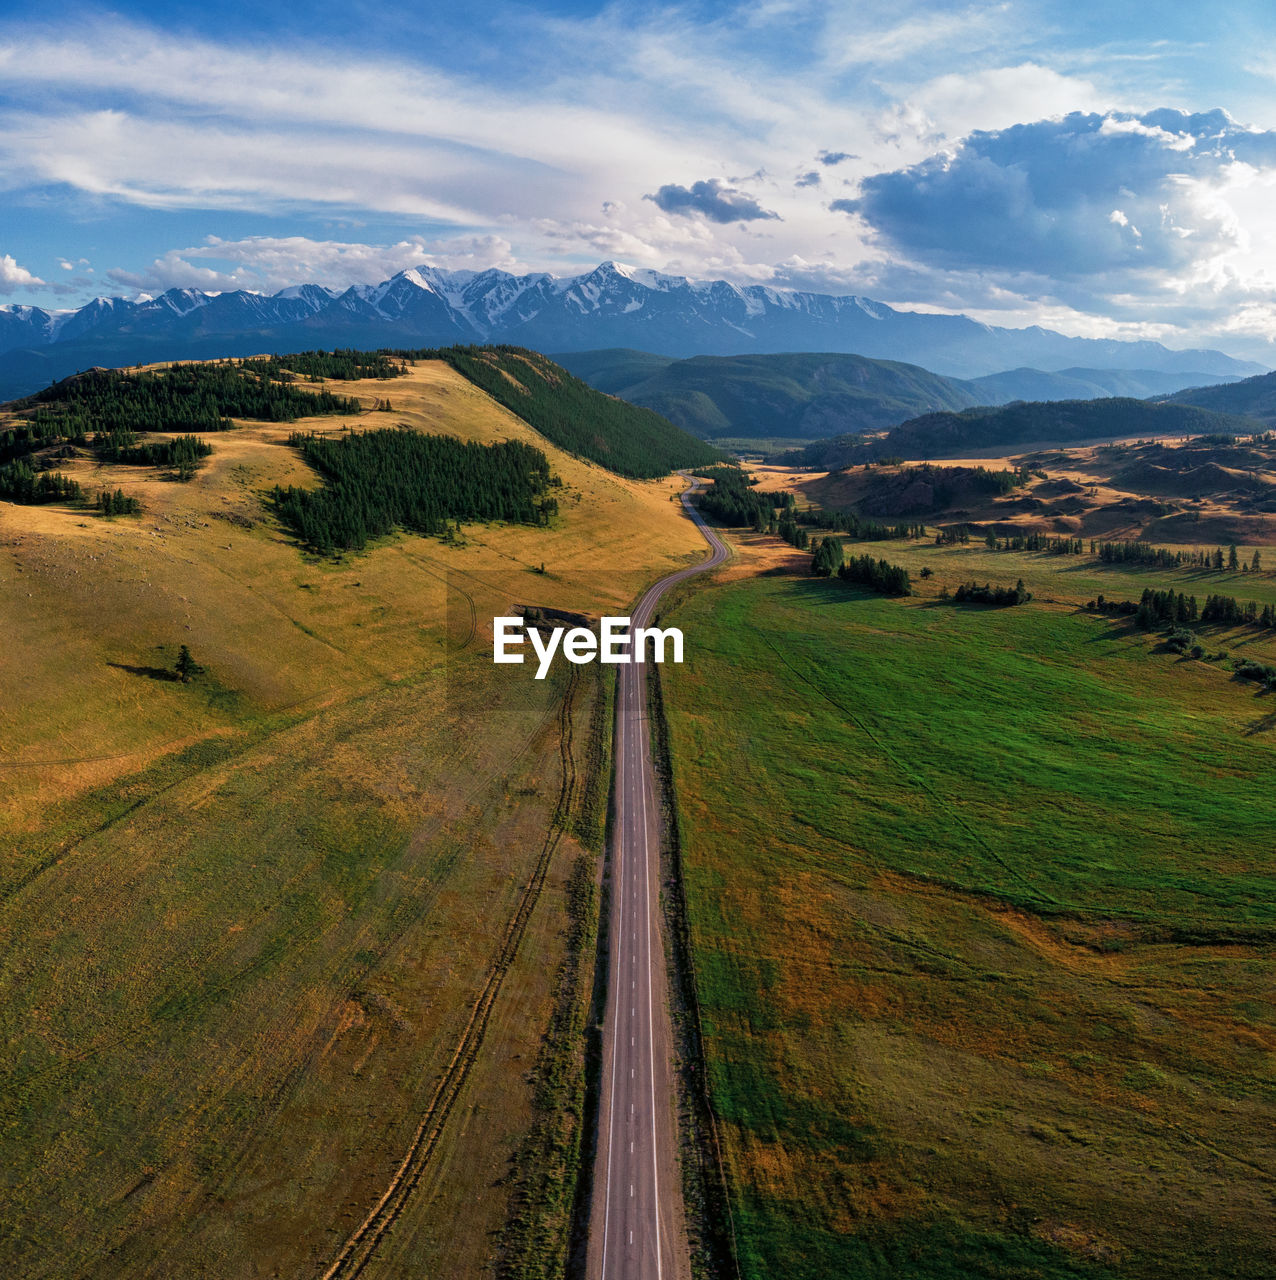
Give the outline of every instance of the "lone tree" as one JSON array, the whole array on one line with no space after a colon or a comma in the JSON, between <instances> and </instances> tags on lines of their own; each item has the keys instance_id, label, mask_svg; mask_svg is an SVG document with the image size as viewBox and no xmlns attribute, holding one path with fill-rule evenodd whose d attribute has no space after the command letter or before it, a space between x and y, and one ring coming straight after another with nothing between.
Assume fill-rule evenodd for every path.
<instances>
[{"instance_id":1,"label":"lone tree","mask_svg":"<svg viewBox=\"0 0 1276 1280\"><path fill-rule=\"evenodd\" d=\"M183 683L188 683L193 677L203 673L205 667L195 662L187 646L182 644L175 665L175 670Z\"/></svg>"}]
</instances>

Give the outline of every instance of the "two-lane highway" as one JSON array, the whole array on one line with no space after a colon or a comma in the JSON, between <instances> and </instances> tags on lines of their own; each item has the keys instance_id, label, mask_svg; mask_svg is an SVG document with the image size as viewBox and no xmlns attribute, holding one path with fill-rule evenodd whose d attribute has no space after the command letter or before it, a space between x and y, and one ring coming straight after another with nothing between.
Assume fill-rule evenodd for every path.
<instances>
[{"instance_id":1,"label":"two-lane highway","mask_svg":"<svg viewBox=\"0 0 1276 1280\"><path fill-rule=\"evenodd\" d=\"M666 974L659 913L660 859L660 814L650 750L645 665L619 665L615 742L616 766L614 835L611 850L611 935L600 1113L588 1271L597 1280L679 1280L689 1274L682 1219ZM704 522L689 501L698 484L682 495L682 503L711 546L706 561L663 578L645 593L632 613L632 627L648 626L660 597L675 583L720 564L728 557L728 548Z\"/></svg>"}]
</instances>

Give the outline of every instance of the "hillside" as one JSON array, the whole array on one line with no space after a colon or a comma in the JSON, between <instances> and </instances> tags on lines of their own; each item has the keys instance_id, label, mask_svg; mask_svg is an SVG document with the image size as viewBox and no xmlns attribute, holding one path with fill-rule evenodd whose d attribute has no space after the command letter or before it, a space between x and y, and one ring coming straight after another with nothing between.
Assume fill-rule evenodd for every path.
<instances>
[{"instance_id":1,"label":"hillside","mask_svg":"<svg viewBox=\"0 0 1276 1280\"><path fill-rule=\"evenodd\" d=\"M7 1176L0 1222L13 1275L318 1275L384 1189L455 1054L495 965L502 976L441 1147L398 1220L394 1256L410 1274L480 1274L505 1231L512 1202L536 1207L545 1249L557 1248L570 1158L538 1159L533 1134L570 1150L580 1115L581 1046L553 1029L583 1015L572 950L589 945L607 771L607 695L589 670L536 683L491 665L490 618L538 605L585 613L622 612L648 581L698 555L702 540L672 500L682 481L633 482L561 450L441 361L421 361L393 380L298 383L302 391L357 398L363 411L274 422L235 417L226 429L195 433L213 449L184 484L167 469L108 460L89 443L49 442L58 468L89 492L119 489L140 502L141 514L109 516L73 502L0 506L0 661L22 665L0 702L0 929L0 1054L6 1079L0 1154ZM560 509L548 525L466 522L450 540L396 532L353 556L306 553L277 517L269 497L276 486L316 489L324 482L288 440L293 431L328 439L397 426L485 447L510 441L545 454ZM505 966L502 943L524 900L533 906L517 956ZM181 644L206 671L186 684L174 672ZM139 449L173 437L140 431Z\"/></svg>"},{"instance_id":2,"label":"hillside","mask_svg":"<svg viewBox=\"0 0 1276 1280\"><path fill-rule=\"evenodd\" d=\"M627 348L611 348L602 350L556 353L550 354L553 360L596 389L607 394L624 396L626 389L637 385L675 363L675 358Z\"/></svg>"},{"instance_id":3,"label":"hillside","mask_svg":"<svg viewBox=\"0 0 1276 1280\"><path fill-rule=\"evenodd\" d=\"M774 460L789 465L833 469L891 456L924 459L1013 451L1022 448L1141 436L1249 433L1260 425L1253 420L1187 405L1139 401L1125 397L1098 400L1027 403L922 415L868 440L849 435L826 440L781 455Z\"/></svg>"},{"instance_id":4,"label":"hillside","mask_svg":"<svg viewBox=\"0 0 1276 1280\"><path fill-rule=\"evenodd\" d=\"M1264 374L1217 386L1197 386L1165 397L1169 403L1195 406L1216 412L1243 415L1269 425L1276 424L1276 374Z\"/></svg>"},{"instance_id":5,"label":"hillside","mask_svg":"<svg viewBox=\"0 0 1276 1280\"><path fill-rule=\"evenodd\" d=\"M710 464L723 459L720 453L653 411L601 393L539 353L520 348L502 347L457 347L409 353L415 358L436 356L445 360L477 386L533 426L545 438L576 455L633 478L656 478L682 468Z\"/></svg>"}]
</instances>

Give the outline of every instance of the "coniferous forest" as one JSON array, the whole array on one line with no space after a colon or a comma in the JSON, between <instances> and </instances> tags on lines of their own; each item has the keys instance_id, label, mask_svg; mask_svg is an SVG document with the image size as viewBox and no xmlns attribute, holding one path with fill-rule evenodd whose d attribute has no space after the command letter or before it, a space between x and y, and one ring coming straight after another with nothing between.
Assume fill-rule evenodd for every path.
<instances>
[{"instance_id":1,"label":"coniferous forest","mask_svg":"<svg viewBox=\"0 0 1276 1280\"><path fill-rule=\"evenodd\" d=\"M403 376L406 372L404 365L385 351L363 351L345 348L331 351L311 350L295 353L242 360L236 363L240 369L279 381L288 381L295 375L314 381L322 379L349 381L368 379L382 380Z\"/></svg>"},{"instance_id":2,"label":"coniferous forest","mask_svg":"<svg viewBox=\"0 0 1276 1280\"><path fill-rule=\"evenodd\" d=\"M362 413L360 401L326 392L306 392L264 373L256 373L230 362L214 364L177 364L157 373L94 369L51 386L25 402L34 409L30 422L46 436L59 435L67 439L84 438L89 431L207 432L228 429L234 417L285 423L309 416Z\"/></svg>"},{"instance_id":3,"label":"coniferous forest","mask_svg":"<svg viewBox=\"0 0 1276 1280\"><path fill-rule=\"evenodd\" d=\"M428 535L447 535L452 521L496 521L543 525L558 511L557 499L548 491L558 484L542 451L516 440L487 445L399 429L383 429L328 438L296 432L289 440L327 481L323 489L275 488L273 495L279 516L309 548L324 554L362 549L371 539L388 534L397 527Z\"/></svg>"},{"instance_id":4,"label":"coniferous forest","mask_svg":"<svg viewBox=\"0 0 1276 1280\"><path fill-rule=\"evenodd\" d=\"M411 359L441 359L560 448L620 474L638 479L658 478L676 470L721 461L721 453L654 412L598 392L539 353L513 346L461 347L391 352L396 356Z\"/></svg>"},{"instance_id":5,"label":"coniferous forest","mask_svg":"<svg viewBox=\"0 0 1276 1280\"><path fill-rule=\"evenodd\" d=\"M37 505L78 500L83 496L81 486L74 480L59 472L46 471L39 472L26 460L20 459L0 466L0 499L24 505Z\"/></svg>"}]
</instances>

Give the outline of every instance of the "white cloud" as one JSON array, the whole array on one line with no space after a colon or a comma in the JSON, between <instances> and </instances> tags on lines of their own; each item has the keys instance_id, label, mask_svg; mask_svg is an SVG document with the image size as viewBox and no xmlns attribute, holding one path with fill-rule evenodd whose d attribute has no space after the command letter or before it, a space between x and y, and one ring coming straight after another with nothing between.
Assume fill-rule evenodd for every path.
<instances>
[{"instance_id":1,"label":"white cloud","mask_svg":"<svg viewBox=\"0 0 1276 1280\"><path fill-rule=\"evenodd\" d=\"M376 283L412 266L433 266L454 270L483 270L495 267L516 272L526 268L513 255L509 241L499 236L485 235L432 240L417 236L389 245L314 240L304 237L252 237L233 241L210 236L204 244L168 251L139 273L116 268L107 274L118 285L156 294L170 288L196 288L212 291L241 289L272 292L296 283L317 283L341 289L359 283ZM223 264L219 266L200 265L209 261Z\"/></svg>"},{"instance_id":2,"label":"white cloud","mask_svg":"<svg viewBox=\"0 0 1276 1280\"><path fill-rule=\"evenodd\" d=\"M6 294L44 285L46 282L18 264L12 255L6 254L0 257L0 293Z\"/></svg>"},{"instance_id":3,"label":"white cloud","mask_svg":"<svg viewBox=\"0 0 1276 1280\"><path fill-rule=\"evenodd\" d=\"M1123 105L1101 91L1091 82L1030 61L1019 65L945 74L911 90L901 88L898 92L905 111L912 109L925 121L929 135L955 138L975 130L998 130L1026 121L1037 121L1076 112L1102 111Z\"/></svg>"},{"instance_id":4,"label":"white cloud","mask_svg":"<svg viewBox=\"0 0 1276 1280\"><path fill-rule=\"evenodd\" d=\"M1024 0L944 6L936 0L762 0L706 18L701 8L677 1L660 6L605 5L592 18L553 18L534 6L508 11L513 28L483 51L485 71L473 75L431 67L429 43L377 55L312 43L198 39L108 17L64 27L0 26L0 190L74 190L96 207L299 215L352 226L397 222L386 244L280 236L206 242L161 252L147 265L117 263L111 278L137 287L276 288L308 278L339 287L424 262L453 267L572 270L606 256L692 275L866 293L890 302L1036 318L1073 316L1075 325L1125 324L1142 297L1151 325L1239 305L1276 277L1267 175L1275 160L1250 136L1229 135L1230 157L1208 138L1229 131L1227 117L1136 111L1119 88L1154 83L1113 74L1119 59L1163 52L1150 43L1107 51L1062 47ZM1032 180L1016 191L1010 165L988 157L986 197L998 210L983 230L971 209L970 131L1010 134L1079 110L1101 116L1098 157L1123 144L1159 160L1072 205L1035 189L1050 176L1029 157ZM973 240L926 246L900 213L881 217L884 184L925 167L927 180L959 195ZM750 174L748 197L776 217L727 222L665 215L644 194L731 185L733 174ZM962 218L933 217L897 182L898 199L912 198L937 239ZM863 218L829 212L829 204L861 192ZM1112 177L1114 167L1078 156L1075 173ZM553 58L527 59L526 48L553 48ZM1085 272L1086 254L1108 265ZM1260 325L1263 308L1243 312Z\"/></svg>"}]
</instances>

